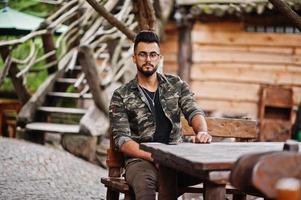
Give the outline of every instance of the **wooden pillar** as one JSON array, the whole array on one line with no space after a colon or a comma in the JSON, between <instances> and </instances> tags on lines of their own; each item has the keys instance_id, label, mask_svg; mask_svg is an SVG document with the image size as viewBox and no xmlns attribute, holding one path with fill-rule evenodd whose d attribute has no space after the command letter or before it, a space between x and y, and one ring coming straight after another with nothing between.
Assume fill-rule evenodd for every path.
<instances>
[{"instance_id":1,"label":"wooden pillar","mask_svg":"<svg viewBox=\"0 0 301 200\"><path fill-rule=\"evenodd\" d=\"M185 13L187 12L185 8L179 8L176 15L177 24L178 32L179 30L178 47L178 74L181 78L183 80L187 82L188 84L190 81L190 76L192 60L192 48L191 33L193 26L194 23L190 14Z\"/></svg>"},{"instance_id":2,"label":"wooden pillar","mask_svg":"<svg viewBox=\"0 0 301 200\"><path fill-rule=\"evenodd\" d=\"M44 49L44 53L47 54L49 52L56 50L55 45L53 39L53 37L50 31L43 35L42 36L42 40ZM56 64L47 69L49 75L57 71L58 69L58 64ZM56 54L54 54L52 55L46 59L46 62L49 63L57 61L57 59Z\"/></svg>"},{"instance_id":3,"label":"wooden pillar","mask_svg":"<svg viewBox=\"0 0 301 200\"><path fill-rule=\"evenodd\" d=\"M27 90L23 83L23 77L21 76L17 78L16 75L20 72L18 68L16 63L12 62L8 72L8 75L11 79L15 89L17 96L23 106L28 100L29 100L31 96L29 92ZM10 53L9 51L9 47L5 47L0 49L0 53L3 60L4 62Z\"/></svg>"},{"instance_id":4,"label":"wooden pillar","mask_svg":"<svg viewBox=\"0 0 301 200\"><path fill-rule=\"evenodd\" d=\"M105 93L100 87L100 81L98 75L94 58L92 50L87 46L81 46L79 49L79 54L78 56L79 62L82 67L83 72L84 72L93 97L94 102L97 107L101 110L108 116L109 110L109 100Z\"/></svg>"},{"instance_id":5,"label":"wooden pillar","mask_svg":"<svg viewBox=\"0 0 301 200\"><path fill-rule=\"evenodd\" d=\"M135 11L134 12L136 15L137 20L139 25L139 29L142 30L155 30L156 24L156 20L155 11L151 1L149 0L134 0L133 3L135 7Z\"/></svg>"}]
</instances>

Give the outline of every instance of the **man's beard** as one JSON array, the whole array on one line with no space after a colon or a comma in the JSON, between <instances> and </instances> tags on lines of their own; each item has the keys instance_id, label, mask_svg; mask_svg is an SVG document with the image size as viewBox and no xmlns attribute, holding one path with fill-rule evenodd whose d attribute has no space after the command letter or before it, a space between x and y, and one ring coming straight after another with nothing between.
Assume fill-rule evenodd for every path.
<instances>
[{"instance_id":1,"label":"man's beard","mask_svg":"<svg viewBox=\"0 0 301 200\"><path fill-rule=\"evenodd\" d=\"M137 64L137 68L140 73L146 77L150 77L152 75L157 71L158 66L159 65L155 66L149 63L146 63L141 66ZM148 65L152 66L153 70L149 71L150 70L143 70L143 66L144 68L147 64Z\"/></svg>"}]
</instances>

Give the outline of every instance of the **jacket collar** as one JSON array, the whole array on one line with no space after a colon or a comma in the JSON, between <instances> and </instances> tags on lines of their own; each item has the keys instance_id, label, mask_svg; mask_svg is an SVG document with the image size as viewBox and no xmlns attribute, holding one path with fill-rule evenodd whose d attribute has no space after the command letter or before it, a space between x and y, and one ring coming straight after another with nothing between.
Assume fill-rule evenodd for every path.
<instances>
[{"instance_id":1,"label":"jacket collar","mask_svg":"<svg viewBox=\"0 0 301 200\"><path fill-rule=\"evenodd\" d=\"M156 71L159 82L159 85L163 84L168 82L168 81L164 74L162 74L158 72L157 73ZM130 81L130 87L133 89L137 89L139 85L137 77L137 74L136 77Z\"/></svg>"}]
</instances>

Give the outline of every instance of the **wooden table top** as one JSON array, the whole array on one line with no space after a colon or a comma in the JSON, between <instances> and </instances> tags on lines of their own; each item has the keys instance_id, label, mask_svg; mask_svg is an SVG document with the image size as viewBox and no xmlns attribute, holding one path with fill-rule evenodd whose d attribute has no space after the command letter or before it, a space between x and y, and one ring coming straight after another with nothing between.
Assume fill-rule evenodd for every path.
<instances>
[{"instance_id":1,"label":"wooden table top","mask_svg":"<svg viewBox=\"0 0 301 200\"><path fill-rule=\"evenodd\" d=\"M168 145L160 143L144 143L140 144L140 148L151 153L154 160L160 164L179 170L187 172L191 174L198 174L201 172L221 170L230 170L236 160L241 156L245 154L254 153L266 152L271 151L282 151L284 143L282 142L229 142L225 143L221 142L205 144L186 143L182 143L175 145ZM299 148L301 147L299 143Z\"/></svg>"}]
</instances>

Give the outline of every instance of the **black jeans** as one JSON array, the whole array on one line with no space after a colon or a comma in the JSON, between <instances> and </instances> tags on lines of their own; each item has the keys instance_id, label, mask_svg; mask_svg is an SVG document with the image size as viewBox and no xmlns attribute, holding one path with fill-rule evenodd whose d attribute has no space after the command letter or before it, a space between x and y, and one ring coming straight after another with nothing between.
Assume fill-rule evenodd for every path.
<instances>
[{"instance_id":1,"label":"black jeans","mask_svg":"<svg viewBox=\"0 0 301 200\"><path fill-rule=\"evenodd\" d=\"M155 200L156 198L156 192L158 189L158 171L156 167L155 167L153 163L145 160L138 160L130 163L126 166L126 174L125 172L127 184L128 183L130 185L134 192L136 200ZM178 185L181 186L189 186L197 184L202 182L201 180L188 175L183 173L178 173L177 178L178 176Z\"/></svg>"}]
</instances>

